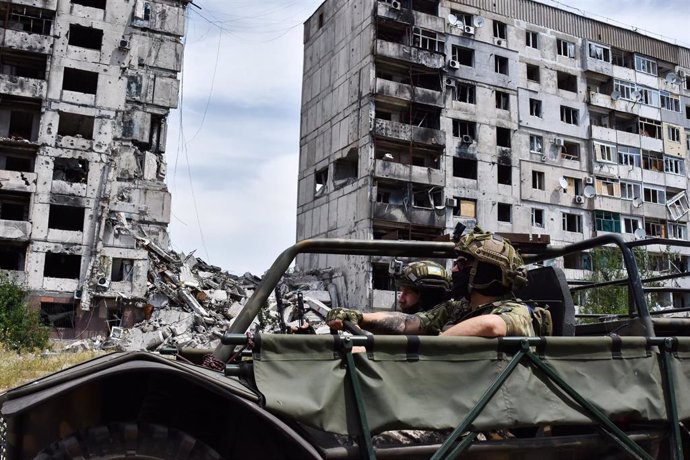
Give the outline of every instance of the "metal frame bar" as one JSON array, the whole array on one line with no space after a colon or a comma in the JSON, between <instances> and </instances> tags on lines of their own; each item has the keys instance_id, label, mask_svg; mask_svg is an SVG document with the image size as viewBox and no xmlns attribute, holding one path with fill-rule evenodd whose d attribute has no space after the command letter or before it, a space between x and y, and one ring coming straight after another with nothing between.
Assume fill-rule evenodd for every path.
<instances>
[{"instance_id":1,"label":"metal frame bar","mask_svg":"<svg viewBox=\"0 0 690 460\"><path fill-rule=\"evenodd\" d=\"M368 422L360 384L352 353L353 342L347 337L343 337L340 343L341 347L340 352L346 367L346 373L355 399L355 403L360 431L359 439L360 451L360 457L363 459L375 460L376 458L373 447L370 430Z\"/></svg>"},{"instance_id":2,"label":"metal frame bar","mask_svg":"<svg viewBox=\"0 0 690 460\"><path fill-rule=\"evenodd\" d=\"M514 370L523 357L527 357L532 365L540 369L554 383L587 412L594 421L598 421L602 432L610 438L620 448L636 459L653 460L651 456L635 443L602 412L595 406L585 399L575 390L571 387L552 369L530 350L530 346L541 342L540 338L507 338L502 341L509 344L519 341L520 349L483 395L475 406L434 455L431 460L451 459L455 458L471 445L473 440L465 440L454 449L450 450L461 434L465 432ZM675 397L671 396L672 405L675 405ZM674 445L678 447L678 442L674 441ZM673 423L677 429L679 424ZM675 439L680 439L678 435Z\"/></svg>"}]
</instances>

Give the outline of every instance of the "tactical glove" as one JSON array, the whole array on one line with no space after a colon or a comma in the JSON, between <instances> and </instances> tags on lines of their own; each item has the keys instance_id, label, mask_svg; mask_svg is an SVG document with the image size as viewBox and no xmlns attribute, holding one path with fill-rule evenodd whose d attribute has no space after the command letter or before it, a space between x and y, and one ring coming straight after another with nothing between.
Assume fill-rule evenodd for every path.
<instances>
[{"instance_id":1,"label":"tactical glove","mask_svg":"<svg viewBox=\"0 0 690 460\"><path fill-rule=\"evenodd\" d=\"M362 320L362 314L360 311L353 309L340 308L336 308L329 311L326 317L326 323L330 323L337 320L344 321L349 321L355 324Z\"/></svg>"}]
</instances>

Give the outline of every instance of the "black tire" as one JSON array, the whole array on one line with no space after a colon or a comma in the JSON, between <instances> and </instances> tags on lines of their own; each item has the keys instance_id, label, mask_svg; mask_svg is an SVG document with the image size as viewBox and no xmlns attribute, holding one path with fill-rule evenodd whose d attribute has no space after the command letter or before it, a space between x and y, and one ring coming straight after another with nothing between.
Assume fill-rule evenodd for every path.
<instances>
[{"instance_id":1,"label":"black tire","mask_svg":"<svg viewBox=\"0 0 690 460\"><path fill-rule=\"evenodd\" d=\"M156 460L180 459L193 460L218 460L222 458L216 451L204 443L189 435L179 430L160 425L145 423L115 423L94 427L78 432L55 443L46 448L37 455L36 460L100 459L105 460L125 459Z\"/></svg>"}]
</instances>

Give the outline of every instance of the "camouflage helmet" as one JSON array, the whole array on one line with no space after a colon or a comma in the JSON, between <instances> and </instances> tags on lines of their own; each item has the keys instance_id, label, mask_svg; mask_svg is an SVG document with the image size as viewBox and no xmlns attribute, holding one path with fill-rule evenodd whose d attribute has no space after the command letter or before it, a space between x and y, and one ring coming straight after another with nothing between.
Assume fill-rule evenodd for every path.
<instances>
[{"instance_id":1,"label":"camouflage helmet","mask_svg":"<svg viewBox=\"0 0 690 460\"><path fill-rule=\"evenodd\" d=\"M451 285L451 277L445 268L441 265L433 261L427 260L412 262L403 267L402 272L396 278L397 286L409 286L416 290L427 289L441 289L448 291Z\"/></svg>"},{"instance_id":2,"label":"camouflage helmet","mask_svg":"<svg viewBox=\"0 0 690 460\"><path fill-rule=\"evenodd\" d=\"M474 289L484 289L498 281L504 287L510 290L516 290L527 284L527 277L522 258L508 240L490 232L484 232L477 226L472 232L462 236L456 246L455 251L459 256L464 255L468 256L473 260L469 283L470 291ZM502 276L500 280L494 280L480 284L474 283L479 261L500 268Z\"/></svg>"}]
</instances>

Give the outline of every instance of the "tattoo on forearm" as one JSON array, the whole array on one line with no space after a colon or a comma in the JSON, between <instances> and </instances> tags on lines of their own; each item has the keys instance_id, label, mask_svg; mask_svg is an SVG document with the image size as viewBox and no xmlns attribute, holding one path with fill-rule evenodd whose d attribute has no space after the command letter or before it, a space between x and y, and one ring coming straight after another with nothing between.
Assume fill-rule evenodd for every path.
<instances>
[{"instance_id":1,"label":"tattoo on forearm","mask_svg":"<svg viewBox=\"0 0 690 460\"><path fill-rule=\"evenodd\" d=\"M401 313L389 313L384 317L369 321L366 328L375 334L403 334L410 331L406 329L411 325L418 320L414 315L412 315Z\"/></svg>"}]
</instances>

